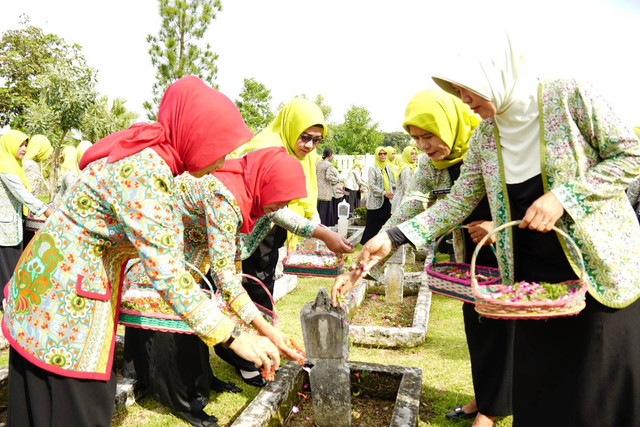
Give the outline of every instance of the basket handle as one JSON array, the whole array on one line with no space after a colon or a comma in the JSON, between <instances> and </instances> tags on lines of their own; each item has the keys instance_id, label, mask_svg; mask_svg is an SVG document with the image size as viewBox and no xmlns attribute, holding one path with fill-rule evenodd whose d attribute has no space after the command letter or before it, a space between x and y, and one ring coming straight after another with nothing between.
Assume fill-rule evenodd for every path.
<instances>
[{"instance_id":1,"label":"basket handle","mask_svg":"<svg viewBox=\"0 0 640 427\"><path fill-rule=\"evenodd\" d=\"M213 295L214 292L215 294L215 291L212 285L205 275L196 267L192 264L186 260L182 260L183 263L195 271L205 282L209 288Z\"/></svg>"},{"instance_id":2,"label":"basket handle","mask_svg":"<svg viewBox=\"0 0 640 427\"><path fill-rule=\"evenodd\" d=\"M278 319L275 309L275 302L270 292L266 286L262 281L255 277L246 273L242 273L241 276L250 279L254 281L263 288L270 300L272 304L273 310L270 310L263 306L254 302L253 302L256 307L260 310L266 312L272 316L273 320L273 326L276 326Z\"/></svg>"},{"instance_id":3,"label":"basket handle","mask_svg":"<svg viewBox=\"0 0 640 427\"><path fill-rule=\"evenodd\" d=\"M439 237L435 244L434 254L432 262L433 265L435 265L437 260L437 249L441 242L443 238L449 235L455 231L462 228L464 229L468 229L470 227L462 224L458 224L460 225L455 226ZM489 246L494 253L495 255L496 250L493 244Z\"/></svg>"},{"instance_id":4,"label":"basket handle","mask_svg":"<svg viewBox=\"0 0 640 427\"><path fill-rule=\"evenodd\" d=\"M471 286L473 293L477 293L478 283L475 274L475 264L477 255L485 242L493 235L506 228L520 224L523 220L515 220L501 225L495 228L481 239L477 244L472 256L470 269L471 277ZM565 232L553 225L552 230L563 236L571 245L579 257L581 270L580 275L580 281L584 281L585 270L583 257L579 248L573 239Z\"/></svg>"}]
</instances>

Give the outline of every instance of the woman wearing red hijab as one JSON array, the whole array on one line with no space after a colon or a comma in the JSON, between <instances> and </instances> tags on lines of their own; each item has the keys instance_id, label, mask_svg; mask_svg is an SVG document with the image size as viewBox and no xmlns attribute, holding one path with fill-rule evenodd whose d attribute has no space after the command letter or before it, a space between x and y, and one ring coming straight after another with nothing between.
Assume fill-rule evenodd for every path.
<instances>
[{"instance_id":1,"label":"woman wearing red hijab","mask_svg":"<svg viewBox=\"0 0 640 427\"><path fill-rule=\"evenodd\" d=\"M2 323L3 332L10 343L8 425L110 425L113 410L116 382L113 357L123 269L129 259L139 257L152 285L208 346L226 342L258 366L279 366L279 351L267 338L246 335L233 336L234 324L201 291L183 265L183 230L175 201L173 176L186 171L199 178L224 161L225 155L252 137L236 107L229 99L194 76L187 76L168 87L160 106L157 124L138 124L104 138L87 151L80 164L82 171L78 181L26 248L6 289L6 308Z\"/></svg>"},{"instance_id":2,"label":"woman wearing red hijab","mask_svg":"<svg viewBox=\"0 0 640 427\"><path fill-rule=\"evenodd\" d=\"M265 215L270 215L287 205L292 200L306 197L306 186L302 167L297 159L289 155L283 147L272 147L251 152L239 159L226 161L223 169L197 180L186 173L176 178L176 197L185 229L185 257L191 264L196 263L201 270L208 264L201 254L206 250L211 264L211 278L226 302L229 310L246 324L254 327L259 334L268 337L290 360L302 357L289 347L289 338L264 319L243 287L241 273L237 268L241 255L241 233L250 233L257 219ZM146 330L128 327L125 334L124 375L130 377L134 376L149 395L195 426L213 426L216 418L203 412L210 394L212 377L207 347L196 336ZM131 283L149 283L149 278L139 263L129 270L124 281L124 289ZM128 293L122 299L127 303Z\"/></svg>"}]
</instances>

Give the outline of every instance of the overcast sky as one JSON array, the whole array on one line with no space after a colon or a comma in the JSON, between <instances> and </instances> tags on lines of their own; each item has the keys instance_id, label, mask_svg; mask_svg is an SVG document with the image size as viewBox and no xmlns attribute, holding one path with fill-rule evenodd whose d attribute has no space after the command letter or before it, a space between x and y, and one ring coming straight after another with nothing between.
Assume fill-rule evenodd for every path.
<instances>
[{"instance_id":1,"label":"overcast sky","mask_svg":"<svg viewBox=\"0 0 640 427\"><path fill-rule=\"evenodd\" d=\"M490 27L517 28L529 51L529 65L540 74L577 77L593 83L631 127L640 125L640 10L640 0L547 0L527 1L429 0L393 1L363 0L222 0L223 8L205 36L219 56L217 85L221 91L235 101L245 78L254 78L272 91L272 109L304 92L312 100L319 93L333 109L328 121L341 122L351 104L366 107L383 132L400 131L406 104L414 93L435 85L429 77L448 46L459 44L462 36L469 50L482 43L484 29ZM129 109L139 114L138 120L146 120L142 102L149 99L155 71L150 63L146 35L157 33L160 23L157 0L22 0L4 3L0 15L0 31L19 28L19 17L23 12L30 17L31 23L72 43L80 44L89 64L98 70L98 90L105 95L125 98Z\"/></svg>"}]
</instances>

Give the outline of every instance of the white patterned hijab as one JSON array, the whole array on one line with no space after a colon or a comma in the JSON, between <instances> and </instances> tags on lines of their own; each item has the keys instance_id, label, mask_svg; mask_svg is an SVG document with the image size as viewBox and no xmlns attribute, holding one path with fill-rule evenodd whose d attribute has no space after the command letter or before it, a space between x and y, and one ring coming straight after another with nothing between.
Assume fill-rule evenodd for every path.
<instances>
[{"instance_id":1,"label":"white patterned hijab","mask_svg":"<svg viewBox=\"0 0 640 427\"><path fill-rule=\"evenodd\" d=\"M492 102L498 112L494 117L499 132L506 183L520 183L541 173L540 138L540 130L537 89L538 85L537 79L527 76L524 58L511 35L503 31L487 37L483 36L484 44L475 50L460 54L446 65L446 71L433 75L433 80L444 90L455 95L460 96L453 88L452 83L465 88Z\"/></svg>"}]
</instances>

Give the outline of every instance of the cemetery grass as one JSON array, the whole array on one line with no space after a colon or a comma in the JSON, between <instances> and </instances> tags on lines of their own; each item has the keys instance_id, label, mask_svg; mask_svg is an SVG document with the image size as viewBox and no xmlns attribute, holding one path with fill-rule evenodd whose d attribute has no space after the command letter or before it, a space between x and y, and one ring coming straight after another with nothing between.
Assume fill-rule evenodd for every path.
<instances>
[{"instance_id":1,"label":"cemetery grass","mask_svg":"<svg viewBox=\"0 0 640 427\"><path fill-rule=\"evenodd\" d=\"M469 358L464 331L461 302L438 295L433 295L429 322L425 343L417 347L394 349L367 347L350 345L350 360L421 368L423 376L419 415L419 426L452 426L467 427L471 425L471 420L446 420L445 415L456 405L463 405L472 399L473 393ZM217 376L225 381L234 381L244 392L237 394L212 392L206 412L217 416L219 425L228 427L261 390L244 384L231 367L216 356L212 350L211 364ZM323 287L329 292L334 281L329 278L299 278L297 288L276 303L278 326L302 347L303 342L299 315L304 304L314 300L319 288ZM116 413L113 419L113 426L134 427L186 426L190 425L170 413L166 408L148 397L142 397L135 404ZM511 417L497 421L499 427L511 426Z\"/></svg>"}]
</instances>

